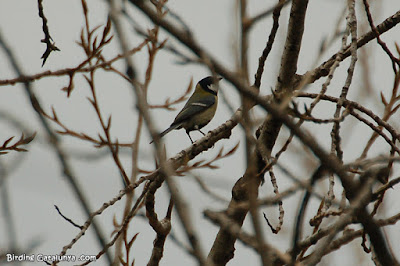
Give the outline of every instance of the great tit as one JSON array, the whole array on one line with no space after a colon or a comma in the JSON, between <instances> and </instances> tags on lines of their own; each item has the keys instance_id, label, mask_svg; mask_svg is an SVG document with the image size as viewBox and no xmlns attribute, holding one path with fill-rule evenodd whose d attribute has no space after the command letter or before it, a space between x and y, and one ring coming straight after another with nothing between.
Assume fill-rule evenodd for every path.
<instances>
[{"instance_id":1,"label":"great tit","mask_svg":"<svg viewBox=\"0 0 400 266\"><path fill-rule=\"evenodd\" d=\"M205 135L200 129L209 123L214 116L217 108L218 96L217 97L218 89L218 82L223 78L209 76L204 78L197 83L195 90L191 96L188 100L183 108L178 114L175 119L170 126L170 127L165 130L159 134L160 138L175 129L179 129L184 128L190 140L193 145L193 141L189 133L191 131L197 130ZM149 142L152 143L153 141Z\"/></svg>"}]
</instances>

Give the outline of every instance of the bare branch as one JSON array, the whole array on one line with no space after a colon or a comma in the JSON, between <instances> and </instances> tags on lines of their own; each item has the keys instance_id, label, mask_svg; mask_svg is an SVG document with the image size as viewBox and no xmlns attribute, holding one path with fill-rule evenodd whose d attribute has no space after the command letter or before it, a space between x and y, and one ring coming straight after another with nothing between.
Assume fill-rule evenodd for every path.
<instances>
[{"instance_id":1,"label":"bare branch","mask_svg":"<svg viewBox=\"0 0 400 266\"><path fill-rule=\"evenodd\" d=\"M10 143L13 139L15 137L11 137L4 141L3 145L1 146L0 147L0 155L7 154L7 151L15 151L20 152L24 152L28 151L24 148L19 147L25 145L29 144L35 137L37 133L33 133L31 136L27 137L25 137L23 133L20 138L20 139L15 142L14 144L10 145Z\"/></svg>"},{"instance_id":2,"label":"bare branch","mask_svg":"<svg viewBox=\"0 0 400 266\"><path fill-rule=\"evenodd\" d=\"M52 38L50 35L47 23L47 19L44 14L43 7L43 0L38 0L38 4L39 16L42 20L42 29L45 36L45 38L41 40L41 42L46 44L46 50L41 57L43 60L42 66L44 65L51 52L56 51L60 51L60 49L59 48L55 46L54 41L53 43Z\"/></svg>"}]
</instances>

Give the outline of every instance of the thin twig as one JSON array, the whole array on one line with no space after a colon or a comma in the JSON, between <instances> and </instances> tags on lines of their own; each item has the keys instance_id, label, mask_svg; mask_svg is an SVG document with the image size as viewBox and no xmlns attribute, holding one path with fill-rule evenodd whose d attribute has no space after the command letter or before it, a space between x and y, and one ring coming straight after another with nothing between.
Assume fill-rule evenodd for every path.
<instances>
[{"instance_id":1,"label":"thin twig","mask_svg":"<svg viewBox=\"0 0 400 266\"><path fill-rule=\"evenodd\" d=\"M44 65L51 52L56 51L60 51L60 49L59 48L55 46L54 42L52 42L52 38L50 35L47 23L47 19L44 14L43 7L43 0L38 0L38 4L39 16L42 20L42 29L45 36L45 38L41 40L41 42L46 44L46 49L42 56L43 61L42 66Z\"/></svg>"},{"instance_id":2,"label":"thin twig","mask_svg":"<svg viewBox=\"0 0 400 266\"><path fill-rule=\"evenodd\" d=\"M83 228L84 227L77 224L72 220L61 213L61 212L57 205L54 205L55 208L61 217L64 218L64 219L75 227L76 227L82 230Z\"/></svg>"}]
</instances>

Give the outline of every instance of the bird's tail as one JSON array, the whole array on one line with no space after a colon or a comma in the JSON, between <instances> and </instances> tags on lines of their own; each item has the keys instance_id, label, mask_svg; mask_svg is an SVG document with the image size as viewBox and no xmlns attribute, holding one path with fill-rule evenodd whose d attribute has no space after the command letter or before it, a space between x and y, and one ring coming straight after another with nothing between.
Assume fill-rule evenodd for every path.
<instances>
[{"instance_id":1,"label":"bird's tail","mask_svg":"<svg viewBox=\"0 0 400 266\"><path fill-rule=\"evenodd\" d=\"M172 124L171 126L159 134L159 138L161 138L168 133L173 130L178 128L181 125L179 124ZM154 138L150 143L150 144L154 142Z\"/></svg>"}]
</instances>

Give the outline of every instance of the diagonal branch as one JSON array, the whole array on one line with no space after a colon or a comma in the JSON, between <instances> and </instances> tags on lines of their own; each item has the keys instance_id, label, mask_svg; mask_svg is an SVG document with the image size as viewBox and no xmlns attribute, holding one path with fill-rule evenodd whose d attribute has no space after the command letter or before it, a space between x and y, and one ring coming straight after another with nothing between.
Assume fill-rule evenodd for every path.
<instances>
[{"instance_id":1,"label":"diagonal branch","mask_svg":"<svg viewBox=\"0 0 400 266\"><path fill-rule=\"evenodd\" d=\"M339 54L335 54L329 59L313 70L309 71L302 75L298 77L298 81L308 76L307 82L312 83L320 78L329 74L329 70L336 60L342 61L351 55L350 45L348 45L344 52ZM357 49L363 46L372 40L379 36L388 31L400 23L400 10L394 14L381 23L376 27L376 31L370 31L362 36L357 41ZM339 55L339 59L335 58Z\"/></svg>"}]
</instances>

